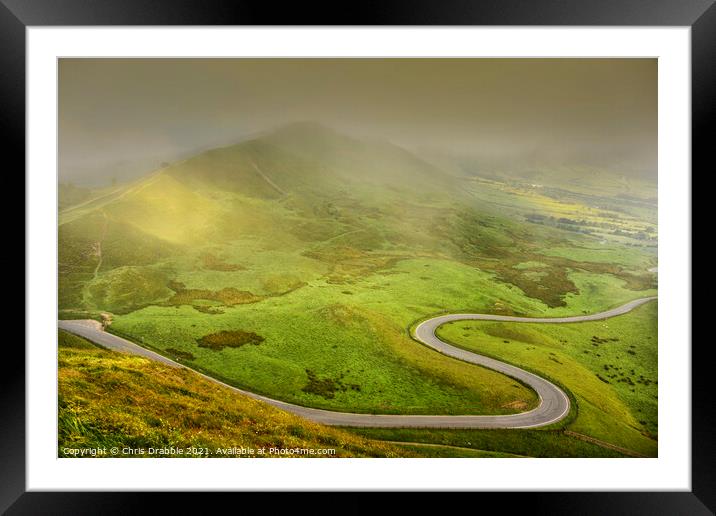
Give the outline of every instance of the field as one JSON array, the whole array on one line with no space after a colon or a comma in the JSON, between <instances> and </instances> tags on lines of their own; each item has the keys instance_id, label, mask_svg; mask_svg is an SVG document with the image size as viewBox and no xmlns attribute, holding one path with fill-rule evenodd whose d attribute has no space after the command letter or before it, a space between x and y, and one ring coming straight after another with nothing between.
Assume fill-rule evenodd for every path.
<instances>
[{"instance_id":1,"label":"field","mask_svg":"<svg viewBox=\"0 0 716 516\"><path fill-rule=\"evenodd\" d=\"M657 292L656 215L653 184L625 183L609 171L588 183L576 181L580 171L558 171L560 190L543 174L528 178L449 174L405 150L384 142L362 142L313 124L289 127L239 144L209 151L166 167L129 184L96 193L69 189L59 216L59 318L104 318L109 330L235 386L298 404L341 411L406 414L507 414L537 406L537 397L528 387L495 372L442 356L412 340L408 331L416 321L443 312L470 312L550 317L598 312ZM579 411L569 424L572 431L643 454L654 454L657 433L655 403L651 396L656 384L656 309L648 307L608 322L610 331L588 327L458 324L441 329L456 344L513 362L555 379L575 396ZM426 439L457 448L422 447L446 454L491 452L524 455L528 451L511 445L504 449L480 445L477 452L464 451L463 433L425 432ZM570 440L573 453L604 454L604 448L560 431L554 440L534 430L534 442ZM635 347L616 355L608 342L591 342L592 335ZM516 333L517 338L485 337L494 334Z\"/></svg>"},{"instance_id":2,"label":"field","mask_svg":"<svg viewBox=\"0 0 716 516\"><path fill-rule=\"evenodd\" d=\"M97 448L144 449L147 454L123 453L119 455L136 458L157 458L161 452L150 454L149 450L180 449L184 451L170 456L227 458L244 457L297 457L302 455L282 454L271 449L328 449L336 453L313 456L319 458L342 457L441 457L464 456L476 457L511 456L508 454L438 445L427 447L420 443L396 444L356 436L348 432L312 423L236 393L206 380L190 371L172 368L137 357L104 350L79 337L60 331L58 335L59 351L58 359L59 375L58 457L74 456L72 450ZM232 449L255 450L237 455ZM266 449L265 455L257 451L262 447Z\"/></svg>"},{"instance_id":3,"label":"field","mask_svg":"<svg viewBox=\"0 0 716 516\"><path fill-rule=\"evenodd\" d=\"M414 320L448 307L461 311L494 312L505 306L519 313L556 315L584 312L581 296L569 297L565 308L550 309L525 297L519 290L494 282L494 276L453 262L423 259L401 261L389 270L390 274L376 274L356 280L348 286L319 280L285 295L269 298L259 302L220 307L211 316L188 305L166 307L152 306L116 318L110 331L137 339L143 344L165 353L168 347L192 354L191 365L220 376L230 383L297 403L340 410L394 413L509 413L503 406L517 401L532 406L536 401L533 393L518 384L493 372L441 357L409 339L407 329ZM196 341L212 333L236 329L253 332L264 338L260 345L218 350L200 348ZM576 282L586 288L598 288L606 294L594 300L588 308L598 311L640 295L619 289L619 281L598 283L598 279L576 275ZM316 392L309 377L314 376L331 385L322 392Z\"/></svg>"},{"instance_id":4,"label":"field","mask_svg":"<svg viewBox=\"0 0 716 516\"><path fill-rule=\"evenodd\" d=\"M474 450L480 453L496 453L502 456L556 458L619 458L633 456L612 448L586 441L582 438L568 434L561 430L474 430L430 429L383 429L355 428L349 430L356 435L391 442L419 442L433 446L451 446L465 450Z\"/></svg>"},{"instance_id":5,"label":"field","mask_svg":"<svg viewBox=\"0 0 716 516\"><path fill-rule=\"evenodd\" d=\"M564 324L533 324L468 321L449 323L438 330L439 336L444 340L465 348L506 361L549 377L568 389L576 398L578 409L576 417L566 427L572 431L650 456L656 455L658 385L656 344L657 338L657 302L652 302L624 315L601 321Z\"/></svg>"}]
</instances>

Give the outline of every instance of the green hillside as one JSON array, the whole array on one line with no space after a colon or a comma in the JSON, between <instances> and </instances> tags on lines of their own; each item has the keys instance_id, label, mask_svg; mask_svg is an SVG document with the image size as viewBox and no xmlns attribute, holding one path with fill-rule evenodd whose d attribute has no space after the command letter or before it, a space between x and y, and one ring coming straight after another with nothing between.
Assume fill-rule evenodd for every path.
<instances>
[{"instance_id":1,"label":"green hillside","mask_svg":"<svg viewBox=\"0 0 716 516\"><path fill-rule=\"evenodd\" d=\"M575 419L568 424L569 430L590 436L650 456L656 456L658 383L657 376L657 323L658 305L654 302L640 307L629 313L603 321L553 325L461 321L447 324L438 329L438 334L442 339L464 348L494 357L543 374L560 382L576 397L579 410Z\"/></svg>"},{"instance_id":2,"label":"green hillside","mask_svg":"<svg viewBox=\"0 0 716 516\"><path fill-rule=\"evenodd\" d=\"M256 457L288 456L271 453L271 449L291 449L336 450L333 454L314 457L411 457L425 455L425 451L358 437L347 432L312 423L236 393L205 379L186 369L176 369L141 358L100 349L81 338L59 331L59 370L58 457L74 456L72 450L98 448L109 450L114 446L120 450L116 457L132 457L157 458L165 455L149 454L148 449L181 449L185 451L168 456L200 457L204 456L234 458L238 455L219 451L240 448L256 450L266 447L266 454L248 453L241 456ZM146 455L122 453L125 448L146 450Z\"/></svg>"},{"instance_id":3,"label":"green hillside","mask_svg":"<svg viewBox=\"0 0 716 516\"><path fill-rule=\"evenodd\" d=\"M625 234L606 234L577 230L588 226L559 221L587 211L597 201L536 196L509 183L487 182L447 173L392 143L353 138L316 124L302 123L180 161L86 203L60 212L60 317L103 312L114 315L110 330L234 385L303 405L361 412L447 414L515 413L536 405L536 395L522 385L496 373L442 356L412 341L407 330L417 320L439 312L454 311L551 316L595 312L656 292L656 275L648 270L656 264L655 243L635 237L654 224L648 210L635 211L614 222ZM257 344L213 347L200 344L223 339L222 335L257 335ZM584 224L600 224L613 214L600 207Z\"/></svg>"},{"instance_id":4,"label":"green hillside","mask_svg":"<svg viewBox=\"0 0 716 516\"><path fill-rule=\"evenodd\" d=\"M322 174L324 182L327 177L334 181L339 180L344 188L368 188L376 186L395 192L429 193L425 189L436 190L456 194L459 190L457 181L446 173L404 149L388 142L377 140L360 140L340 133L315 123L296 123L280 129L264 137L264 141L320 166L314 167L314 173Z\"/></svg>"}]
</instances>

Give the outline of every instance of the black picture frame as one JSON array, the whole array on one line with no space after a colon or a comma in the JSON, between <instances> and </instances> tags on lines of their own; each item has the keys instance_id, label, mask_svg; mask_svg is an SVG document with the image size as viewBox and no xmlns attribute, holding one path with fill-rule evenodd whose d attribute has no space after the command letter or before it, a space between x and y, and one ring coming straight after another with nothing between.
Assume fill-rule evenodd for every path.
<instances>
[{"instance_id":1,"label":"black picture frame","mask_svg":"<svg viewBox=\"0 0 716 516\"><path fill-rule=\"evenodd\" d=\"M177 0L0 0L0 124L5 131L4 152L15 168L6 165L4 178L25 168L25 31L28 26L139 25L457 25L647 26L691 26L692 104L692 179L698 170L705 175L712 155L716 101L716 7L713 0L509 0L375 1L329 5L285 2L279 6L267 1ZM508 497L513 508L528 504L531 512L550 514L564 513L595 514L712 514L716 505L716 455L708 353L710 342L694 340L692 346L692 492L586 493L480 493L481 500ZM16 366L5 368L0 393L3 417L0 426L0 509L10 514L132 514L148 507L146 498L160 498L165 513L179 506L178 513L192 512L193 504L204 504L185 493L170 494L25 492L25 381L25 353L18 345L4 347L5 362ZM352 501L351 511L372 510L372 501ZM299 500L306 494L295 494Z\"/></svg>"}]
</instances>

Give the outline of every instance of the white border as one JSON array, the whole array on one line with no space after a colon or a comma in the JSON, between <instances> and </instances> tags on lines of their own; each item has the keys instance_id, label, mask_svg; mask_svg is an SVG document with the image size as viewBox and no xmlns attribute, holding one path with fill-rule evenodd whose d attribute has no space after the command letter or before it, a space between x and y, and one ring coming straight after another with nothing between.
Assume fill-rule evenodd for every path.
<instances>
[{"instance_id":1,"label":"white border","mask_svg":"<svg viewBox=\"0 0 716 516\"><path fill-rule=\"evenodd\" d=\"M690 31L689 27L655 28L260 28L67 28L29 27L27 34L27 231L27 447L27 490L130 490L333 489L586 490L690 490L691 424L690 362L691 358L690 307ZM659 269L660 283L659 324L659 459L548 459L335 459L329 460L193 459L56 459L55 406L57 397L55 340L56 336L56 151L56 57L161 56L321 56L478 57L659 57Z\"/></svg>"}]
</instances>

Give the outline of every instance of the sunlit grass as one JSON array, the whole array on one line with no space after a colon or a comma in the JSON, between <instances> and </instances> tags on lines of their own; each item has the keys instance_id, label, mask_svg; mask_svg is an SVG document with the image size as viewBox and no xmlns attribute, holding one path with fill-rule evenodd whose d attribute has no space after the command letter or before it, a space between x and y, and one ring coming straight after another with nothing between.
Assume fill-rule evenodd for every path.
<instances>
[{"instance_id":1,"label":"sunlit grass","mask_svg":"<svg viewBox=\"0 0 716 516\"><path fill-rule=\"evenodd\" d=\"M577 400L577 418L568 426L571 430L646 454L656 454L657 415L657 302L652 302L624 315L601 321L564 324L542 324L465 321L450 323L438 329L439 336L464 348L489 355L549 376L562 384L574 394Z\"/></svg>"},{"instance_id":2,"label":"sunlit grass","mask_svg":"<svg viewBox=\"0 0 716 516\"><path fill-rule=\"evenodd\" d=\"M646 270L655 264L655 207L651 186L628 181L611 172L564 170L535 170L533 180L505 177L492 179L449 176L406 151L390 145L361 143L328 130L302 127L199 154L113 191L71 197L68 202L79 203L61 213L59 232L59 317L113 312L110 330L237 386L303 405L346 411L427 414L494 414L515 412L514 405L536 406L536 394L508 377L440 355L412 340L407 331L416 320L444 312L471 312L536 316L578 315L610 309L632 299L656 294L656 275ZM222 332L262 336L258 345L201 347L202 338ZM589 368L573 356L564 357L578 376ZM542 215L544 223L528 223L528 215ZM635 419L625 411L622 423L629 427ZM582 420L593 410L585 404ZM640 231L646 240L635 240Z\"/></svg>"},{"instance_id":3,"label":"sunlit grass","mask_svg":"<svg viewBox=\"0 0 716 516\"><path fill-rule=\"evenodd\" d=\"M362 438L344 431L319 425L284 412L264 403L251 399L211 382L188 370L172 368L143 358L99 349L81 338L59 331L58 414L58 457L72 456L64 448L144 448L180 448L186 451L181 456L236 457L217 453L218 448L243 448L256 450L261 447L336 449L335 457L405 457L430 455L432 450L414 449ZM191 447L206 451L206 455L194 455L187 451ZM121 455L117 457L158 457L147 455ZM247 456L261 456L255 453Z\"/></svg>"}]
</instances>

